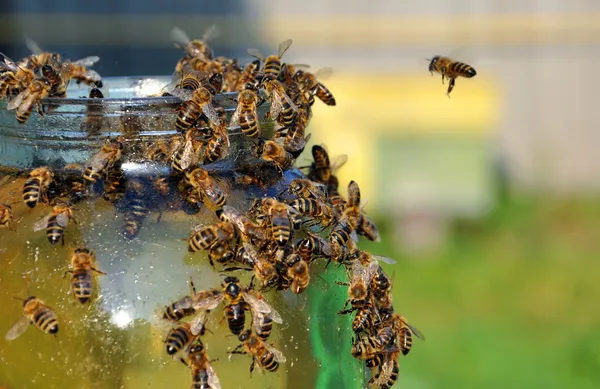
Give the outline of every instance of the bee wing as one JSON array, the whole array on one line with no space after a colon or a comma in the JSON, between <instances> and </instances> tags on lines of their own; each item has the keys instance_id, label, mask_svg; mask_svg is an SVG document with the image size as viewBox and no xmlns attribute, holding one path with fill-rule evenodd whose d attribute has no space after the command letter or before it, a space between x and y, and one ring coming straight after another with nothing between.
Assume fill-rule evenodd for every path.
<instances>
[{"instance_id":1,"label":"bee wing","mask_svg":"<svg viewBox=\"0 0 600 389\"><path fill-rule=\"evenodd\" d=\"M202 40L205 44L209 41L214 39L220 35L220 31L218 27L218 26L213 24L207 28L202 37Z\"/></svg>"},{"instance_id":2,"label":"bee wing","mask_svg":"<svg viewBox=\"0 0 600 389\"><path fill-rule=\"evenodd\" d=\"M180 165L184 170L188 168L193 163L194 157L194 151L193 142L189 139L184 145L183 151L182 153Z\"/></svg>"},{"instance_id":3,"label":"bee wing","mask_svg":"<svg viewBox=\"0 0 600 389\"><path fill-rule=\"evenodd\" d=\"M91 80L91 81L96 82L100 81L102 78L99 73L94 70L90 69L87 69L86 73L85 71L85 76Z\"/></svg>"},{"instance_id":4,"label":"bee wing","mask_svg":"<svg viewBox=\"0 0 600 389\"><path fill-rule=\"evenodd\" d=\"M36 222L33 226L33 230L35 231L39 231L45 229L46 229L49 220L52 215L51 213L41 219Z\"/></svg>"},{"instance_id":5,"label":"bee wing","mask_svg":"<svg viewBox=\"0 0 600 389\"><path fill-rule=\"evenodd\" d=\"M74 60L73 64L87 67L92 66L101 59L100 58L99 56L89 56L75 61Z\"/></svg>"},{"instance_id":6,"label":"bee wing","mask_svg":"<svg viewBox=\"0 0 600 389\"><path fill-rule=\"evenodd\" d=\"M262 61L264 61L264 58L258 49L250 48L251 49L247 49L247 53L252 56Z\"/></svg>"},{"instance_id":7,"label":"bee wing","mask_svg":"<svg viewBox=\"0 0 600 389\"><path fill-rule=\"evenodd\" d=\"M282 99L281 95L273 91L271 99L270 116L271 120L276 120L280 113L282 109Z\"/></svg>"},{"instance_id":8,"label":"bee wing","mask_svg":"<svg viewBox=\"0 0 600 389\"><path fill-rule=\"evenodd\" d=\"M219 293L219 294L211 296L208 297L196 302L192 305L195 310L211 310L217 307L222 301L224 297L224 293Z\"/></svg>"},{"instance_id":9,"label":"bee wing","mask_svg":"<svg viewBox=\"0 0 600 389\"><path fill-rule=\"evenodd\" d=\"M18 108L22 103L24 99L27 95L29 90L25 90L20 93L14 98L10 100L7 104L7 110L12 110Z\"/></svg>"},{"instance_id":10,"label":"bee wing","mask_svg":"<svg viewBox=\"0 0 600 389\"><path fill-rule=\"evenodd\" d=\"M335 157L334 158L330 165L331 170L336 170L342 166L346 163L348 159L348 155L344 154L343 155L339 155Z\"/></svg>"},{"instance_id":11,"label":"bee wing","mask_svg":"<svg viewBox=\"0 0 600 389\"><path fill-rule=\"evenodd\" d=\"M59 225L64 228L65 227L68 225L69 221L69 217L68 212L62 212L56 216L56 220Z\"/></svg>"},{"instance_id":12,"label":"bee wing","mask_svg":"<svg viewBox=\"0 0 600 389\"><path fill-rule=\"evenodd\" d=\"M241 114L241 110L242 106L239 104L238 104L235 111L234 112L231 117L230 123L229 127L232 128L237 127L239 124L239 119Z\"/></svg>"},{"instance_id":13,"label":"bee wing","mask_svg":"<svg viewBox=\"0 0 600 389\"><path fill-rule=\"evenodd\" d=\"M371 281L372 279L378 271L380 267L377 261L374 261L369 263L366 267L363 275L365 283L368 285Z\"/></svg>"},{"instance_id":14,"label":"bee wing","mask_svg":"<svg viewBox=\"0 0 600 389\"><path fill-rule=\"evenodd\" d=\"M409 324L404 321L404 324L410 329L412 333L420 339L424 341L425 341L425 337L423 333L415 327Z\"/></svg>"},{"instance_id":15,"label":"bee wing","mask_svg":"<svg viewBox=\"0 0 600 389\"><path fill-rule=\"evenodd\" d=\"M196 315L193 320L190 321L190 330L193 335L197 335L201 333L202 333L203 329L204 329L207 318L208 312L207 310L203 310L196 314Z\"/></svg>"},{"instance_id":16,"label":"bee wing","mask_svg":"<svg viewBox=\"0 0 600 389\"><path fill-rule=\"evenodd\" d=\"M280 59L289 48L293 42L293 40L291 39L287 39L280 43L278 49L278 56Z\"/></svg>"},{"instance_id":17,"label":"bee wing","mask_svg":"<svg viewBox=\"0 0 600 389\"><path fill-rule=\"evenodd\" d=\"M30 324L30 322L28 318L24 316L22 316L14 323L6 334L5 339L8 341L14 340L24 333Z\"/></svg>"},{"instance_id":18,"label":"bee wing","mask_svg":"<svg viewBox=\"0 0 600 389\"><path fill-rule=\"evenodd\" d=\"M267 350L273 353L276 361L282 364L286 362L286 358L281 351L280 351L273 346L268 343L264 342L263 343L263 344Z\"/></svg>"},{"instance_id":19,"label":"bee wing","mask_svg":"<svg viewBox=\"0 0 600 389\"><path fill-rule=\"evenodd\" d=\"M355 259L352 264L351 268L352 272L352 283L358 282L358 281L362 279L363 281L365 278L365 272L366 274L365 268L360 262L358 259Z\"/></svg>"},{"instance_id":20,"label":"bee wing","mask_svg":"<svg viewBox=\"0 0 600 389\"><path fill-rule=\"evenodd\" d=\"M18 70L19 69L15 62L5 55L3 53L4 61L2 62L0 62L1 67L14 72Z\"/></svg>"},{"instance_id":21,"label":"bee wing","mask_svg":"<svg viewBox=\"0 0 600 389\"><path fill-rule=\"evenodd\" d=\"M175 27L171 30L170 35L170 39L172 40L176 47L178 47L182 48L188 45L191 41L191 40L187 34L183 30L178 27Z\"/></svg>"},{"instance_id":22,"label":"bee wing","mask_svg":"<svg viewBox=\"0 0 600 389\"><path fill-rule=\"evenodd\" d=\"M261 329L261 324L263 320L267 315L267 314L259 312L252 311L252 316L253 314L252 321L252 326L256 334L260 333Z\"/></svg>"},{"instance_id":23,"label":"bee wing","mask_svg":"<svg viewBox=\"0 0 600 389\"><path fill-rule=\"evenodd\" d=\"M207 103L203 105L202 110L203 112L212 123L218 124L220 121L219 116L212 103Z\"/></svg>"},{"instance_id":24,"label":"bee wing","mask_svg":"<svg viewBox=\"0 0 600 389\"><path fill-rule=\"evenodd\" d=\"M222 388L218 377L214 369L211 364L207 361L206 360L205 365L206 370L208 377L208 386L211 388L216 389L220 389Z\"/></svg>"},{"instance_id":25,"label":"bee wing","mask_svg":"<svg viewBox=\"0 0 600 389\"><path fill-rule=\"evenodd\" d=\"M180 98L181 100L185 101L189 101L193 96L193 91L185 89L178 88L174 88L170 93L175 96Z\"/></svg>"},{"instance_id":26,"label":"bee wing","mask_svg":"<svg viewBox=\"0 0 600 389\"><path fill-rule=\"evenodd\" d=\"M387 264L396 264L397 262L397 261L393 259L388 257L378 256L372 256L378 261L383 262Z\"/></svg>"},{"instance_id":27,"label":"bee wing","mask_svg":"<svg viewBox=\"0 0 600 389\"><path fill-rule=\"evenodd\" d=\"M283 321L281 317L278 312L273 309L266 301L259 298L250 293L244 292L243 295L245 301L249 304L252 311L257 312L263 314L269 314L274 322L281 324Z\"/></svg>"},{"instance_id":28,"label":"bee wing","mask_svg":"<svg viewBox=\"0 0 600 389\"><path fill-rule=\"evenodd\" d=\"M325 67L318 70L314 73L313 74L316 78L320 80L325 80L332 76L333 70L333 69L329 67Z\"/></svg>"},{"instance_id":29,"label":"bee wing","mask_svg":"<svg viewBox=\"0 0 600 389\"><path fill-rule=\"evenodd\" d=\"M102 170L107 164L109 154L103 151L99 151L99 152L92 156L86 165L87 166L97 171Z\"/></svg>"},{"instance_id":30,"label":"bee wing","mask_svg":"<svg viewBox=\"0 0 600 389\"><path fill-rule=\"evenodd\" d=\"M26 45L30 52L34 54L39 54L44 53L44 49L43 51L36 42L27 37L26 36L25 41Z\"/></svg>"}]
</instances>

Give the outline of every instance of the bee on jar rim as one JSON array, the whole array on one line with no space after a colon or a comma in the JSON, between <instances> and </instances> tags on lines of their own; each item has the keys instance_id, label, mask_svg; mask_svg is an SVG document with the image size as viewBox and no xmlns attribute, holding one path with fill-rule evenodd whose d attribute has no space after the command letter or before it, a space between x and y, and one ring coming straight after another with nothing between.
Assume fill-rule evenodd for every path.
<instances>
[{"instance_id":1,"label":"bee on jar rim","mask_svg":"<svg viewBox=\"0 0 600 389\"><path fill-rule=\"evenodd\" d=\"M201 115L203 114L212 122L218 125L220 120L218 113L212 103L214 95L212 91L206 87L203 86L192 91L183 89L173 89L172 94L180 98L183 102L180 106L176 122L176 127L179 131L184 132L195 126Z\"/></svg>"},{"instance_id":2,"label":"bee on jar rim","mask_svg":"<svg viewBox=\"0 0 600 389\"><path fill-rule=\"evenodd\" d=\"M286 358L281 352L271 345L262 340L250 330L246 330L239 335L240 344L234 350L229 353L234 354L249 354L252 358L252 362L250 366L250 373L254 370L255 365L258 366L259 370L266 369L267 371L274 372L278 370L280 364L286 363Z\"/></svg>"},{"instance_id":3,"label":"bee on jar rim","mask_svg":"<svg viewBox=\"0 0 600 389\"><path fill-rule=\"evenodd\" d=\"M5 55L1 53L4 59L0 64L0 69L2 71L0 78L0 97L17 95L26 89L36 77L36 72L21 64L17 64Z\"/></svg>"},{"instance_id":4,"label":"bee on jar rim","mask_svg":"<svg viewBox=\"0 0 600 389\"><path fill-rule=\"evenodd\" d=\"M222 207L227 202L227 195L224 189L221 185L215 178L211 177L207 171L201 168L197 168L190 172L186 172L186 177L191 186L193 187L203 195L215 205Z\"/></svg>"},{"instance_id":5,"label":"bee on jar rim","mask_svg":"<svg viewBox=\"0 0 600 389\"><path fill-rule=\"evenodd\" d=\"M204 163L206 164L214 162L228 157L230 152L230 143L229 136L226 125L222 122L218 125L214 125L211 121L210 125L212 129L212 135L206 144L204 152Z\"/></svg>"},{"instance_id":6,"label":"bee on jar rim","mask_svg":"<svg viewBox=\"0 0 600 389\"><path fill-rule=\"evenodd\" d=\"M453 60L447 57L437 55L430 59L429 70L432 76L434 72L438 73L442 75L442 83L444 83L444 78L449 79L449 84L447 92L447 96L450 97L450 94L455 85L455 79L459 77L470 78L474 77L477 73L473 67L467 64Z\"/></svg>"},{"instance_id":7,"label":"bee on jar rim","mask_svg":"<svg viewBox=\"0 0 600 389\"><path fill-rule=\"evenodd\" d=\"M264 58L260 52L256 49L248 49L247 52L252 56L264 62L263 72L263 81L268 80L276 80L279 76L281 70L282 64L281 58L282 58L284 54L289 48L293 42L291 38L283 41L279 44L278 51L278 55L271 55L266 58Z\"/></svg>"},{"instance_id":8,"label":"bee on jar rim","mask_svg":"<svg viewBox=\"0 0 600 389\"><path fill-rule=\"evenodd\" d=\"M267 96L271 103L269 114L269 117L274 120L282 126L287 127L293 123L299 109L287 94L282 84L277 79L269 79L267 80L263 80L263 85Z\"/></svg>"},{"instance_id":9,"label":"bee on jar rim","mask_svg":"<svg viewBox=\"0 0 600 389\"><path fill-rule=\"evenodd\" d=\"M44 116L41 107L41 99L49 96L51 89L51 84L47 78L39 77L32 81L27 87L27 88L20 93L13 99L8 102L7 107L8 110L12 110L16 109L16 119L21 124L25 123L29 118L34 108L37 107L37 110L40 116Z\"/></svg>"},{"instance_id":10,"label":"bee on jar rim","mask_svg":"<svg viewBox=\"0 0 600 389\"><path fill-rule=\"evenodd\" d=\"M22 335L28 327L32 324L45 333L53 335L57 335L59 328L56 313L42 301L36 297L31 296L24 300L23 301L23 316L18 319L8 331L5 337L6 340L10 341L15 339Z\"/></svg>"},{"instance_id":11,"label":"bee on jar rim","mask_svg":"<svg viewBox=\"0 0 600 389\"><path fill-rule=\"evenodd\" d=\"M33 227L33 231L39 231L45 229L47 234L47 240L53 245L61 241L64 246L64 230L69 223L71 221L75 222L74 216L71 207L65 204L56 204L49 214L36 222Z\"/></svg>"},{"instance_id":12,"label":"bee on jar rim","mask_svg":"<svg viewBox=\"0 0 600 389\"><path fill-rule=\"evenodd\" d=\"M65 276L68 272L72 274L71 283L71 290L74 299L78 301L82 304L88 302L93 293L93 276L92 272L103 275L107 274L93 267L96 260L95 251L82 247L75 249L71 259L71 265L73 269L65 272Z\"/></svg>"},{"instance_id":13,"label":"bee on jar rim","mask_svg":"<svg viewBox=\"0 0 600 389\"><path fill-rule=\"evenodd\" d=\"M231 118L230 127L235 127L238 125L241 127L241 131L246 135L252 138L260 138L261 132L257 108L259 100L258 91L252 88L248 88L239 92L237 106Z\"/></svg>"},{"instance_id":14,"label":"bee on jar rim","mask_svg":"<svg viewBox=\"0 0 600 389\"><path fill-rule=\"evenodd\" d=\"M270 140L264 143L260 157L260 158L264 160L273 162L278 169L284 170L292 166L294 162L294 158L291 153L284 149L281 145L274 141Z\"/></svg>"},{"instance_id":15,"label":"bee on jar rim","mask_svg":"<svg viewBox=\"0 0 600 389\"><path fill-rule=\"evenodd\" d=\"M40 167L31 171L28 178L25 182L23 189L23 200L26 205L31 208L34 208L40 200L47 201L47 190L53 180L54 174L48 167Z\"/></svg>"}]
</instances>

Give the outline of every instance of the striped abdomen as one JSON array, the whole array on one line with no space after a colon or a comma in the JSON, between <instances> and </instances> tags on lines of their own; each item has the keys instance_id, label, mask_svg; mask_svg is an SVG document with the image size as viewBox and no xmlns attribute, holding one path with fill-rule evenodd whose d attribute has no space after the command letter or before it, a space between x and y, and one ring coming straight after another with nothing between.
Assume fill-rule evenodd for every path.
<instances>
[{"instance_id":1,"label":"striped abdomen","mask_svg":"<svg viewBox=\"0 0 600 389\"><path fill-rule=\"evenodd\" d=\"M87 167L85 170L83 177L85 180L92 184L96 182L98 180L102 178L102 174L104 170L105 169L95 170L91 167Z\"/></svg>"},{"instance_id":2,"label":"striped abdomen","mask_svg":"<svg viewBox=\"0 0 600 389\"><path fill-rule=\"evenodd\" d=\"M454 77L461 76L466 78L470 78L476 75L475 69L469 65L461 62L454 62L449 65L448 70L446 74L450 77Z\"/></svg>"},{"instance_id":3,"label":"striped abdomen","mask_svg":"<svg viewBox=\"0 0 600 389\"><path fill-rule=\"evenodd\" d=\"M56 316L53 311L46 307L41 307L33 314L32 319L34 325L38 328L44 332L48 334L55 334L58 332L59 328Z\"/></svg>"},{"instance_id":4,"label":"striped abdomen","mask_svg":"<svg viewBox=\"0 0 600 389\"><path fill-rule=\"evenodd\" d=\"M63 238L64 232L64 228L58 223L56 215L52 215L48 220L46 231L48 240L51 244L55 244L59 242Z\"/></svg>"},{"instance_id":5,"label":"striped abdomen","mask_svg":"<svg viewBox=\"0 0 600 389\"><path fill-rule=\"evenodd\" d=\"M166 346L166 350L169 355L173 355L179 351L185 348L195 337L189 330L187 324L176 328L170 331L165 342Z\"/></svg>"},{"instance_id":6,"label":"striped abdomen","mask_svg":"<svg viewBox=\"0 0 600 389\"><path fill-rule=\"evenodd\" d=\"M279 366L279 362L275 359L275 355L271 352L266 349L264 349L264 353L260 357L260 365L267 370L271 372L276 372Z\"/></svg>"},{"instance_id":7,"label":"striped abdomen","mask_svg":"<svg viewBox=\"0 0 600 389\"><path fill-rule=\"evenodd\" d=\"M400 331L399 335L398 336L398 343L403 355L407 355L410 351L412 346L412 333L410 329L406 327L403 327Z\"/></svg>"},{"instance_id":8,"label":"striped abdomen","mask_svg":"<svg viewBox=\"0 0 600 389\"><path fill-rule=\"evenodd\" d=\"M141 227L141 224L147 215L148 215L149 211L144 202L141 198L134 197L131 201L129 205L129 210L126 214L124 220L124 233L128 238L132 239L138 234Z\"/></svg>"},{"instance_id":9,"label":"striped abdomen","mask_svg":"<svg viewBox=\"0 0 600 389\"><path fill-rule=\"evenodd\" d=\"M263 340L267 340L269 337L272 331L272 320L269 315L262 315L260 319L260 322L258 326L259 327L256 331L256 335Z\"/></svg>"},{"instance_id":10,"label":"striped abdomen","mask_svg":"<svg viewBox=\"0 0 600 389\"><path fill-rule=\"evenodd\" d=\"M40 179L36 177L32 177L27 180L24 185L23 192L23 200L26 205L31 208L35 207L40 199L41 195L41 183Z\"/></svg>"},{"instance_id":11,"label":"striped abdomen","mask_svg":"<svg viewBox=\"0 0 600 389\"><path fill-rule=\"evenodd\" d=\"M214 245L218 238L217 231L213 228L209 227L205 227L198 230L189 238L188 243L188 252L196 252L202 249L208 249Z\"/></svg>"},{"instance_id":12,"label":"striped abdomen","mask_svg":"<svg viewBox=\"0 0 600 389\"><path fill-rule=\"evenodd\" d=\"M263 79L266 80L270 79L275 80L277 79L281 70L282 64L281 59L277 56L270 56L265 59L263 74Z\"/></svg>"},{"instance_id":13,"label":"striped abdomen","mask_svg":"<svg viewBox=\"0 0 600 389\"><path fill-rule=\"evenodd\" d=\"M261 134L259 133L258 120L258 116L254 107L249 109L245 109L241 112L239 120L239 124L243 133L250 137L257 137Z\"/></svg>"},{"instance_id":14,"label":"striped abdomen","mask_svg":"<svg viewBox=\"0 0 600 389\"><path fill-rule=\"evenodd\" d=\"M321 83L317 83L317 84L312 92L314 96L315 95L324 103L327 105L331 106L335 106L336 102L334 97L332 93L322 84Z\"/></svg>"},{"instance_id":15,"label":"striped abdomen","mask_svg":"<svg viewBox=\"0 0 600 389\"><path fill-rule=\"evenodd\" d=\"M346 244L350 238L350 234L354 231L352 227L348 221L344 220L335 226L331 233L330 237L330 241L335 242L342 246Z\"/></svg>"},{"instance_id":16,"label":"striped abdomen","mask_svg":"<svg viewBox=\"0 0 600 389\"><path fill-rule=\"evenodd\" d=\"M295 112L290 103L286 99L282 99L280 100L281 106L281 111L280 116L281 120L281 124L285 126L290 126L294 121L295 116Z\"/></svg>"},{"instance_id":17,"label":"striped abdomen","mask_svg":"<svg viewBox=\"0 0 600 389\"><path fill-rule=\"evenodd\" d=\"M195 125L201 115L202 111L202 107L192 99L186 102L179 112L176 122L176 128L181 131L186 131Z\"/></svg>"},{"instance_id":18,"label":"striped abdomen","mask_svg":"<svg viewBox=\"0 0 600 389\"><path fill-rule=\"evenodd\" d=\"M245 321L245 314L243 305L240 303L236 304L232 304L225 307L225 314L228 324L230 331L235 335L239 335L242 331L244 327Z\"/></svg>"},{"instance_id":19,"label":"striped abdomen","mask_svg":"<svg viewBox=\"0 0 600 389\"><path fill-rule=\"evenodd\" d=\"M391 371L387 377L383 377L385 382L381 382L380 384L380 388L383 389L389 389L395 384L398 379L399 373L399 365L398 361L395 359L389 363L393 363L393 366Z\"/></svg>"},{"instance_id":20,"label":"striped abdomen","mask_svg":"<svg viewBox=\"0 0 600 389\"><path fill-rule=\"evenodd\" d=\"M202 367L203 368L192 367L192 384L191 389L210 389L211 387L208 382L209 377L206 369Z\"/></svg>"},{"instance_id":21,"label":"striped abdomen","mask_svg":"<svg viewBox=\"0 0 600 389\"><path fill-rule=\"evenodd\" d=\"M71 282L71 286L72 292L74 296L81 304L85 304L90 298L93 292L92 276L90 272L82 269L74 270Z\"/></svg>"}]
</instances>

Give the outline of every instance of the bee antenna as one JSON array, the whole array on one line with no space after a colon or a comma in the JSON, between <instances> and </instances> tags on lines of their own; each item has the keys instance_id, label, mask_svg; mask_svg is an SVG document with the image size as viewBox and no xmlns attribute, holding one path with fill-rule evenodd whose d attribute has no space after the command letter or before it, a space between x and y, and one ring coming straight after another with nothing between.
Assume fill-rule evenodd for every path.
<instances>
[{"instance_id":1,"label":"bee antenna","mask_svg":"<svg viewBox=\"0 0 600 389\"><path fill-rule=\"evenodd\" d=\"M22 302L25 301L25 300L16 296L12 296L13 298Z\"/></svg>"}]
</instances>

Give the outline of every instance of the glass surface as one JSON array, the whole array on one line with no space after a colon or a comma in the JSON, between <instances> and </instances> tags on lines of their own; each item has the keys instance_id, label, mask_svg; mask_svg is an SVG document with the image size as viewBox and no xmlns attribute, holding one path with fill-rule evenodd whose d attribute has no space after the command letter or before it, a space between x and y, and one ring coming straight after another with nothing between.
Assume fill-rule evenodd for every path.
<instances>
[{"instance_id":1,"label":"glass surface","mask_svg":"<svg viewBox=\"0 0 600 389\"><path fill-rule=\"evenodd\" d=\"M169 196L158 195L151 185L151 179L168 173L168 166L145 162L143 150L124 155L122 167L127 180L140 180L150 213L142 220L137 237L129 240L123 233L124 220L131 209L113 205L99 195L74 204L77 223L65 227L65 244L50 245L44 231L33 232L33 224L51 211L51 207L41 204L30 210L22 201L21 194L28 171L38 166L50 166L57 174L73 174L64 168L68 164L82 164L97 152L107 137L123 135L128 146L173 136L177 105L181 102L175 97L134 98L151 90L156 91L170 81L169 77L157 77L145 82L146 92L131 86L136 79L127 78L105 79L105 85L110 88L108 99L46 99L45 106L54 105L42 118L35 112L24 126L17 123L13 112L0 109L0 153L2 157L0 181L0 203L12 204L14 219L10 229L0 229L0 305L4 310L0 318L0 329L4 334L22 314L22 299L31 294L38 297L55 310L60 324L59 336L50 336L31 326L21 337L9 342L0 337L0 384L15 388L139 388L190 387L190 370L166 354L164 340L171 326L158 318L165 306L188 294L190 276L198 290L219 287L223 275L211 267L204 252L189 253L184 239L190 236L194 226L217 222L215 214L204 207L194 211L179 205ZM213 311L206 325L209 331L203 339L223 388L248 388L313 387L326 388L361 387L362 378L361 365L350 357L349 315L339 316L334 313L344 305L347 290L333 282L345 279L343 268L330 267L325 274L321 265L315 265L309 290L303 294L267 292L266 298L282 315L284 324L274 324L270 341L288 358L276 373L254 371L250 379L250 356L227 354L240 343L228 330L222 315L222 306ZM83 245L96 250L97 268L108 274L95 277L96 296L86 306L75 301L70 291L70 261L72 250ZM204 166L213 175L225 178L258 171L266 177L277 177L277 172L258 160L247 162L248 141L237 129L231 129L232 154L230 159ZM253 199L264 194L275 195L283 191L287 182L302 175L299 170L285 171L282 179L273 181L268 188L230 189L228 204L245 211ZM235 108L234 94L216 96L215 103L229 113ZM102 128L91 133L86 125L90 113L104 121ZM87 96L88 88L69 89L69 96ZM246 286L250 281L246 272L235 272ZM247 313L246 327L251 323Z\"/></svg>"}]
</instances>

